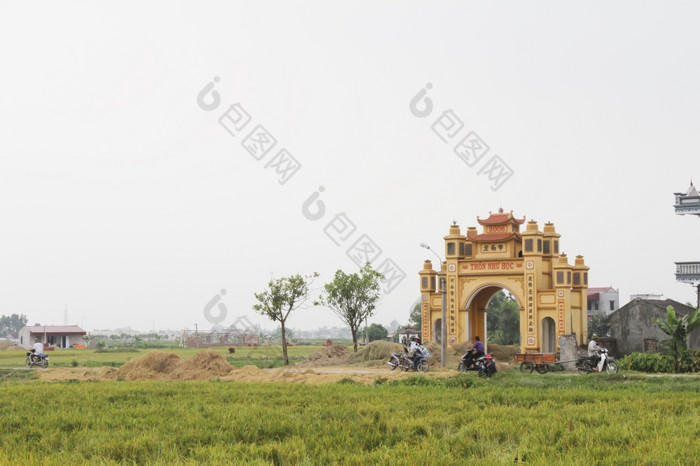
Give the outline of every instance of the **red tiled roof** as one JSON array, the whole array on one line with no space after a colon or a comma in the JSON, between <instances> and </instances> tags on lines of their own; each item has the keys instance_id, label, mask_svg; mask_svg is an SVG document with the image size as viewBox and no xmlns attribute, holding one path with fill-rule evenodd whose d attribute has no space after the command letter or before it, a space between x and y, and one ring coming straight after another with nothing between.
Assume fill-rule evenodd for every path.
<instances>
[{"instance_id":1,"label":"red tiled roof","mask_svg":"<svg viewBox=\"0 0 700 466\"><path fill-rule=\"evenodd\" d=\"M87 331L85 331L76 325L52 326L49 325L45 326L27 326L27 328L31 334L50 334L54 335L58 334L63 335L75 334L80 335L85 335Z\"/></svg>"},{"instance_id":2,"label":"red tiled roof","mask_svg":"<svg viewBox=\"0 0 700 466\"><path fill-rule=\"evenodd\" d=\"M521 238L520 234L516 232L509 232L505 233L486 233L469 236L468 239L475 242L505 241L505 240L514 239L520 240Z\"/></svg>"},{"instance_id":3,"label":"red tiled roof","mask_svg":"<svg viewBox=\"0 0 700 466\"><path fill-rule=\"evenodd\" d=\"M501 225L511 223L522 224L525 222L525 218L519 219L514 218L511 211L508 213L499 213L495 214L491 213L489 217L483 220L477 217L478 222L482 225Z\"/></svg>"},{"instance_id":4,"label":"red tiled roof","mask_svg":"<svg viewBox=\"0 0 700 466\"><path fill-rule=\"evenodd\" d=\"M595 293L615 291L614 288L610 287L591 287L590 289L589 287L587 293L589 297L593 294Z\"/></svg>"},{"instance_id":5,"label":"red tiled roof","mask_svg":"<svg viewBox=\"0 0 700 466\"><path fill-rule=\"evenodd\" d=\"M590 293L587 295L587 299L593 301L599 300L599 293L595 293L591 294Z\"/></svg>"}]
</instances>

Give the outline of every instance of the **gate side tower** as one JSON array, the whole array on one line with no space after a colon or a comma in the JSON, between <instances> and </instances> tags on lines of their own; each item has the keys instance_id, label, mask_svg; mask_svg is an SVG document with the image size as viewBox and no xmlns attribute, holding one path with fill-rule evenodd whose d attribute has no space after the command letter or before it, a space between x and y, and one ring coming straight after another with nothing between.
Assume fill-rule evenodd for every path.
<instances>
[{"instance_id":1,"label":"gate side tower","mask_svg":"<svg viewBox=\"0 0 700 466\"><path fill-rule=\"evenodd\" d=\"M502 288L510 292L518 302L520 315L521 352L553 353L559 351L559 335L575 334L578 344L584 344L587 336L587 303L588 269L582 256L577 256L574 265L570 265L565 254L560 253L560 237L552 223L546 223L543 232L539 230L537 222L515 218L511 212L505 213L500 208L497 214L492 213L485 219L476 218L484 230L479 234L476 227L469 227L463 236L457 224L450 226L449 234L445 238L445 260L439 271L434 271L431 260L426 260L420 273L422 313L422 335L425 340L439 341L441 329L442 293L439 285L441 277L445 277L446 299L447 343L452 344L465 341L472 342L477 334L486 342L487 305L493 295Z\"/></svg>"}]
</instances>

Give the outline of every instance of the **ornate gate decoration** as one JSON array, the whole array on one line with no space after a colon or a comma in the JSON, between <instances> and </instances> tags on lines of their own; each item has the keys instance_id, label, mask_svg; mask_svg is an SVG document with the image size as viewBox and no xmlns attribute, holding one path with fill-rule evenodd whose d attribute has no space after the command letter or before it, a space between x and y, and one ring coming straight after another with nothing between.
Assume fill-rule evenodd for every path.
<instances>
[{"instance_id":1,"label":"ornate gate decoration","mask_svg":"<svg viewBox=\"0 0 700 466\"><path fill-rule=\"evenodd\" d=\"M434 270L430 260L426 260L420 273L422 308L422 334L424 340L437 341L435 322L441 324L442 294L439 277L446 277L446 305L447 339L449 344L472 340L478 335L486 342L486 308L491 297L502 288L511 293L519 303L520 317L521 352L541 352L555 347L559 351L559 342L551 342L551 335L575 334L578 344L585 344L587 333L587 304L588 270L582 256L576 256L574 266L569 265L566 254L560 253L559 236L552 223L546 223L543 231L539 231L537 222L529 220L521 233L520 228L526 218L518 219L500 209L497 214L491 213L487 219L477 219L484 231L478 234L476 227L468 227L465 236L461 234L459 224L452 225L445 239L445 259L439 272ZM551 331L550 321L544 322L545 318L551 318L555 324L555 332Z\"/></svg>"}]
</instances>

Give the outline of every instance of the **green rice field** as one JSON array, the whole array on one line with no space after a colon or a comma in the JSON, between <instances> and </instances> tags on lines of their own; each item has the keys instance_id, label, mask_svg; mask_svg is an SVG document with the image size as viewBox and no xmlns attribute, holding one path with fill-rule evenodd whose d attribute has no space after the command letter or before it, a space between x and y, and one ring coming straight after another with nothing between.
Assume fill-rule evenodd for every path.
<instances>
[{"instance_id":1,"label":"green rice field","mask_svg":"<svg viewBox=\"0 0 700 466\"><path fill-rule=\"evenodd\" d=\"M577 465L614 464L698 464L700 457L700 379L696 376L674 377L668 376L652 377L623 373L616 375L523 374L516 371L502 371L488 381L465 373L444 380L419 376L391 381L378 376L373 385L360 385L349 380L323 385L207 381L177 382L40 382L32 378L37 371L4 370L0 379L0 464L354 464L568 464Z\"/></svg>"}]
</instances>

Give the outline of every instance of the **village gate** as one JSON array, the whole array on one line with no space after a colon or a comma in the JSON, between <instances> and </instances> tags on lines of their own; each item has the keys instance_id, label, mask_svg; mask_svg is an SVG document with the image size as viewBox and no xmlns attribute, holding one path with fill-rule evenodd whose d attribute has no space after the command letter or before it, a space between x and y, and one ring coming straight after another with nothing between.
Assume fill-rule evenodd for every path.
<instances>
[{"instance_id":1,"label":"village gate","mask_svg":"<svg viewBox=\"0 0 700 466\"><path fill-rule=\"evenodd\" d=\"M451 345L465 341L473 342L477 334L486 343L488 336L486 330L488 302L497 291L504 289L511 293L518 302L520 315L521 352L553 353L559 351L559 335L575 334L578 345L585 344L587 335L587 303L588 269L582 256L576 256L574 266L570 265L565 254L560 253L560 237L552 223L546 223L543 231L539 231L537 221L528 221L523 232L520 228L526 218L518 219L500 209L497 214L492 214L486 219L476 219L484 230L479 234L476 227L469 227L463 236L458 225L454 223L445 237L445 259L439 271L435 271L430 260L425 261L420 277L423 340L439 342L442 323L442 299L441 278L445 283L447 342Z\"/></svg>"}]
</instances>

